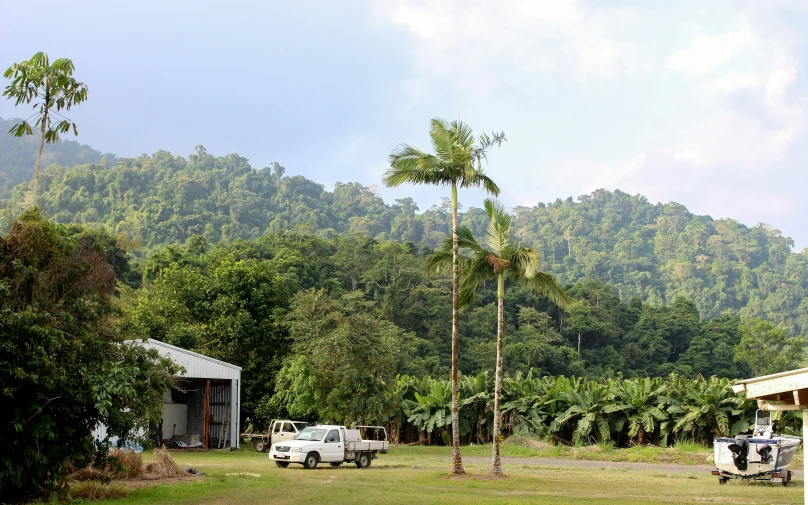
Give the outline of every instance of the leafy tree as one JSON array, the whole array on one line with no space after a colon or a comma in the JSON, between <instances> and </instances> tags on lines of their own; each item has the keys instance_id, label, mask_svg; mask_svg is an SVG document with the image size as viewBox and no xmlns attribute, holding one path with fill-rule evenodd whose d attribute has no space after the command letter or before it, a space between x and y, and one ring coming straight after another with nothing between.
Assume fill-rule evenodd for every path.
<instances>
[{"instance_id":1,"label":"leafy tree","mask_svg":"<svg viewBox=\"0 0 808 505\"><path fill-rule=\"evenodd\" d=\"M31 205L35 205L40 174L40 165L45 142L58 143L60 134L66 133L72 128L74 134L78 135L76 124L58 112L64 110L69 111L71 107L79 104L87 99L87 86L73 78L74 65L71 59L61 58L51 63L47 54L39 51L29 60L14 64L5 71L4 77L12 81L5 89L3 96L15 101L15 105L34 103L35 113L30 117L36 117L35 127L40 129L40 142L32 188ZM18 137L34 134L32 127L27 119L11 128L9 133Z\"/></svg>"},{"instance_id":2,"label":"leafy tree","mask_svg":"<svg viewBox=\"0 0 808 505\"><path fill-rule=\"evenodd\" d=\"M427 268L439 271L446 271L450 258L454 267L454 243L462 250L469 250L469 256L463 256L460 262L462 279L460 298L461 307L473 303L479 284L487 280L497 280L497 344L495 386L494 390L492 472L495 475L502 475L500 456L501 439L500 435L501 421L500 411L503 370L502 366L503 344L505 281L506 277L513 282L522 284L547 297L553 302L564 308L570 302L568 297L551 276L539 270L539 257L535 250L523 247L510 240L511 218L500 204L487 198L484 204L489 221L488 229L482 246L474 237L468 228L462 226L457 232L457 240L452 243L448 241L443 248L429 259ZM450 256L450 245L453 251Z\"/></svg>"},{"instance_id":3,"label":"leafy tree","mask_svg":"<svg viewBox=\"0 0 808 505\"><path fill-rule=\"evenodd\" d=\"M300 292L293 297L286 320L293 343L291 356L277 376L277 392L272 403L294 416L323 422L368 424L386 422L395 407L389 403L396 363L395 357L404 338L403 332L394 325L380 318L370 302L365 301L356 293L346 294L341 301L334 300L321 290L307 290Z\"/></svg>"},{"instance_id":4,"label":"leafy tree","mask_svg":"<svg viewBox=\"0 0 808 505\"><path fill-rule=\"evenodd\" d=\"M725 314L721 317L703 322L701 332L694 337L687 349L676 362L690 367L694 373L707 377L713 376L735 378L749 377L753 374L744 363L739 363L734 360L735 347L741 342L741 319L738 315Z\"/></svg>"},{"instance_id":5,"label":"leafy tree","mask_svg":"<svg viewBox=\"0 0 808 505\"><path fill-rule=\"evenodd\" d=\"M754 376L773 374L804 366L806 340L800 336L790 337L784 329L764 320L754 319L740 325L741 340L735 348L735 360L748 366Z\"/></svg>"},{"instance_id":6,"label":"leafy tree","mask_svg":"<svg viewBox=\"0 0 808 505\"><path fill-rule=\"evenodd\" d=\"M107 451L92 444L91 430L100 423L106 424L110 435L131 436L140 428L159 417L163 393L172 383L175 365L138 345L123 344L123 338L137 336L124 331L113 295L116 287L115 274L102 247L94 237L47 222L36 209L23 214L0 241L0 391L5 407L0 414L0 443L5 448L0 455L0 493L5 501L26 501L63 486L68 463L82 468Z\"/></svg>"},{"instance_id":7,"label":"leafy tree","mask_svg":"<svg viewBox=\"0 0 808 505\"><path fill-rule=\"evenodd\" d=\"M391 167L384 176L384 183L393 188L405 183L451 186L453 255L452 278L452 406L453 474L464 474L459 446L458 367L459 341L459 291L457 191L458 187L482 187L488 192L498 196L499 187L483 173L481 164L490 149L501 144L505 139L504 132L490 136L481 134L477 145L471 128L459 121L448 124L441 119L432 119L430 134L436 155L428 154L415 147L403 144L392 152L389 159Z\"/></svg>"},{"instance_id":8,"label":"leafy tree","mask_svg":"<svg viewBox=\"0 0 808 505\"><path fill-rule=\"evenodd\" d=\"M240 259L217 250L200 257L189 255L183 250L179 255L184 261L171 263L159 270L154 281L147 284L131 299L133 324L149 337L188 349L241 366L244 374L242 408L246 418L268 418L272 413L265 408L273 394L274 378L289 347L287 332L281 321L288 303L288 291L269 260Z\"/></svg>"}]
</instances>

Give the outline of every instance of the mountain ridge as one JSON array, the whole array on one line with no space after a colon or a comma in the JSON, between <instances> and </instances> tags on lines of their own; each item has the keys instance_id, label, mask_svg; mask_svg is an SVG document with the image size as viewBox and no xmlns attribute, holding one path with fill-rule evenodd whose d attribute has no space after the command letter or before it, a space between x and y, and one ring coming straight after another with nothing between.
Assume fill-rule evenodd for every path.
<instances>
[{"instance_id":1,"label":"mountain ridge","mask_svg":"<svg viewBox=\"0 0 808 505\"><path fill-rule=\"evenodd\" d=\"M140 257L167 245L184 243L193 235L203 235L211 242L256 238L269 233L315 234L325 239L344 234L360 234L379 240L410 242L434 249L451 231L448 205L434 206L421 212L412 198L397 199L390 205L369 188L357 183L336 183L333 190L299 175L287 176L282 166L256 170L239 154L215 157L199 145L196 153L185 158L166 151L117 160L114 165L88 164L65 167L56 164L46 167L41 177L39 203L45 215L62 223L72 222L105 229L143 247L134 254ZM590 194L529 207L514 206L514 233L523 243L538 248L545 268L565 284L588 278L600 278L612 285L623 301L635 296L655 304L669 304L679 294L694 301L704 317L716 317L729 310L747 317L765 317L798 334L808 330L808 278L808 253L792 251L794 241L766 224L749 227L733 220L693 214L683 205L674 202L651 204L645 196L616 191L597 190ZM482 233L487 222L483 209L471 208L461 213L461 223L470 226L476 234ZM18 209L29 182L15 186L10 201Z\"/></svg>"}]
</instances>

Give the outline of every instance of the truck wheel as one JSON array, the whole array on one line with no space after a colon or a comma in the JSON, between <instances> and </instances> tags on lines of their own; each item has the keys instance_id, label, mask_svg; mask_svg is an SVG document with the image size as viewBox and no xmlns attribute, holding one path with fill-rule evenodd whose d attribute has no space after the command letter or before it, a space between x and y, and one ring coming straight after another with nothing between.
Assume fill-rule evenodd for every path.
<instances>
[{"instance_id":1,"label":"truck wheel","mask_svg":"<svg viewBox=\"0 0 808 505\"><path fill-rule=\"evenodd\" d=\"M317 453L311 452L307 454L307 455L304 461L303 465L305 469L313 469L317 467L318 461Z\"/></svg>"},{"instance_id":2,"label":"truck wheel","mask_svg":"<svg viewBox=\"0 0 808 505\"><path fill-rule=\"evenodd\" d=\"M261 439L254 439L253 442L253 446L255 451L258 452L265 452L267 448L267 447L266 443Z\"/></svg>"},{"instance_id":3,"label":"truck wheel","mask_svg":"<svg viewBox=\"0 0 808 505\"><path fill-rule=\"evenodd\" d=\"M355 463L357 467L361 469L368 468L371 464L371 457L369 453L364 453L364 452L360 454Z\"/></svg>"},{"instance_id":4,"label":"truck wheel","mask_svg":"<svg viewBox=\"0 0 808 505\"><path fill-rule=\"evenodd\" d=\"M330 465L331 466L336 468L337 467L341 466L342 462L331 462Z\"/></svg>"},{"instance_id":5,"label":"truck wheel","mask_svg":"<svg viewBox=\"0 0 808 505\"><path fill-rule=\"evenodd\" d=\"M287 468L289 465L289 463L287 462L276 461L276 466L279 468Z\"/></svg>"}]
</instances>

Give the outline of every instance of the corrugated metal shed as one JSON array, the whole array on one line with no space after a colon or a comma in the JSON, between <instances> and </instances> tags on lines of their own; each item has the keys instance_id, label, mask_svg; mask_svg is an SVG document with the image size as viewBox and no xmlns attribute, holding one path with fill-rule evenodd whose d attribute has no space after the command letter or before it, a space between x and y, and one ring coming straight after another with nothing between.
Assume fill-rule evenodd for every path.
<instances>
[{"instance_id":1,"label":"corrugated metal shed","mask_svg":"<svg viewBox=\"0 0 808 505\"><path fill-rule=\"evenodd\" d=\"M149 349L155 349L161 355L168 358L185 370L180 375L194 391L188 392L187 399L178 402L183 404L179 410L171 398L171 394L167 393L169 403L163 402L164 421L170 420L172 437L177 426L181 424L180 433L190 433L200 436L207 447L210 441L215 448L217 442L223 440L232 447L239 447L239 441L241 390L241 367L153 339L128 341L129 344L142 346Z\"/></svg>"},{"instance_id":2,"label":"corrugated metal shed","mask_svg":"<svg viewBox=\"0 0 808 505\"><path fill-rule=\"evenodd\" d=\"M152 339L145 341L133 341L147 348L154 348L162 355L169 358L175 363L185 369L181 377L190 378L221 379L236 380L240 380L241 376L241 367L231 364L197 353Z\"/></svg>"}]
</instances>

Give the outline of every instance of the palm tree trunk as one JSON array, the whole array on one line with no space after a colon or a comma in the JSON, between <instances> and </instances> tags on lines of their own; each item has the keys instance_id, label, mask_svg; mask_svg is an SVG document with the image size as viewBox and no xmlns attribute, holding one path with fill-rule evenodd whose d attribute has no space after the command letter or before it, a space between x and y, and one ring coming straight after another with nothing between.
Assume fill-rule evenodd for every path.
<instances>
[{"instance_id":1,"label":"palm tree trunk","mask_svg":"<svg viewBox=\"0 0 808 505\"><path fill-rule=\"evenodd\" d=\"M492 465L492 474L498 476L503 475L500 456L501 434L501 415L502 377L503 373L502 366L503 333L504 319L504 277L502 273L498 273L498 310L497 333L497 350L495 380L493 423L493 442Z\"/></svg>"},{"instance_id":2,"label":"palm tree trunk","mask_svg":"<svg viewBox=\"0 0 808 505\"><path fill-rule=\"evenodd\" d=\"M459 275L458 242L457 231L458 227L457 208L457 188L456 181L452 181L452 235L453 239L452 294L452 363L451 376L452 398L452 419L453 475L465 474L460 453L460 437L458 395L459 320Z\"/></svg>"},{"instance_id":3,"label":"palm tree trunk","mask_svg":"<svg viewBox=\"0 0 808 505\"><path fill-rule=\"evenodd\" d=\"M38 152L34 177L31 193L31 197L30 206L35 206L36 204L39 181L40 174L41 158L44 147L47 118L47 112L45 112L42 119L40 144Z\"/></svg>"}]
</instances>

